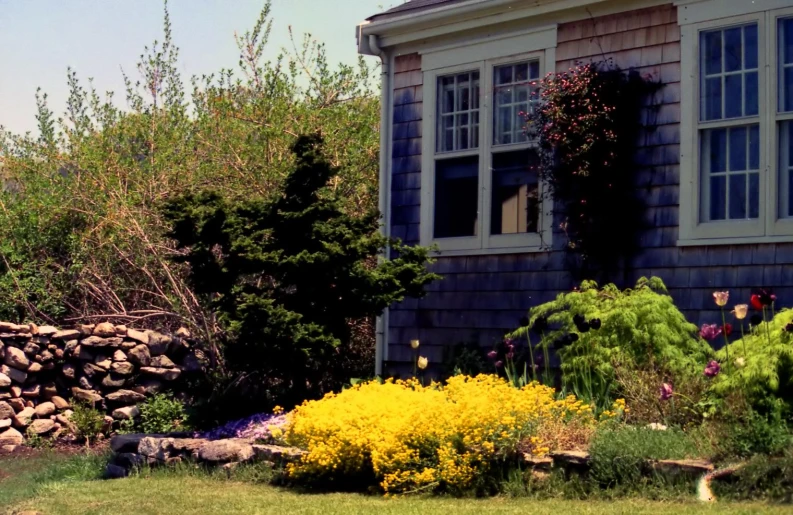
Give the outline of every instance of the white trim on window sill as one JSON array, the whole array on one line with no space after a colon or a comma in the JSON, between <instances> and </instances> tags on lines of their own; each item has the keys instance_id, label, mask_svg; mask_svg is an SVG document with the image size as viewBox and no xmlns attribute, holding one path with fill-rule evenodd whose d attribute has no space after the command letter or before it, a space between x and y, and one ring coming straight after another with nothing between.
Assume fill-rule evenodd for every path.
<instances>
[{"instance_id":1,"label":"white trim on window sill","mask_svg":"<svg viewBox=\"0 0 793 515\"><path fill-rule=\"evenodd\" d=\"M496 255L519 254L530 254L550 252L553 250L547 246L536 247L535 245L530 247L515 247L493 248L479 249L457 250L443 250L430 252L432 257L458 257L473 256ZM439 240L435 240L435 244Z\"/></svg>"},{"instance_id":2,"label":"white trim on window sill","mask_svg":"<svg viewBox=\"0 0 793 515\"><path fill-rule=\"evenodd\" d=\"M705 246L730 245L753 244L761 244L788 243L793 242L793 236L759 236L755 237L735 237L713 238L689 239L680 239L676 242L678 247Z\"/></svg>"}]
</instances>

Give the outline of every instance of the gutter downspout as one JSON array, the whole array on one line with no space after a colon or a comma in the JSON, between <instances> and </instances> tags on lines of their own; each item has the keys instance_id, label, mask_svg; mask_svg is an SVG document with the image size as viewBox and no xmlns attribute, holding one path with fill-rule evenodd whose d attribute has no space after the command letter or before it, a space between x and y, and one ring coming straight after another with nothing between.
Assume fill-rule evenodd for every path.
<instances>
[{"instance_id":1,"label":"gutter downspout","mask_svg":"<svg viewBox=\"0 0 793 515\"><path fill-rule=\"evenodd\" d=\"M377 35L369 35L368 39L369 47L373 54L379 56L381 60L381 95L380 136L379 189L378 208L383 218L379 233L386 238L390 237L389 194L388 158L389 140L391 132L389 113L390 100L391 98L389 61L387 53L379 47ZM383 375L383 363L386 357L388 341L388 325L389 311L387 307L376 321L375 375L379 377ZM378 258L384 260L388 259L388 246Z\"/></svg>"}]
</instances>

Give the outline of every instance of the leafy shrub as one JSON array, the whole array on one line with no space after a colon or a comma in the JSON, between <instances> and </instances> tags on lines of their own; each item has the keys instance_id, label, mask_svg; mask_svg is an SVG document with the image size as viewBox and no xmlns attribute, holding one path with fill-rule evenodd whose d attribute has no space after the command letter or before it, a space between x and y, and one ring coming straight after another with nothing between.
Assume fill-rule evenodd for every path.
<instances>
[{"instance_id":1,"label":"leafy shrub","mask_svg":"<svg viewBox=\"0 0 793 515\"><path fill-rule=\"evenodd\" d=\"M661 279L654 277L649 279L641 278L633 289L620 290L612 283L600 289L594 281L583 281L580 290L559 294L555 300L532 308L529 314L529 324L515 331L511 338L530 339L533 327L548 327L540 332L535 348L553 348L561 358L562 385L580 397L610 404L619 394L614 387L615 367L656 368L669 376L669 381L680 382L684 378L700 374L712 351L708 344L698 337L696 326L688 322L674 304ZM595 330L591 323L595 319L601 326Z\"/></svg>"},{"instance_id":2,"label":"leafy shrub","mask_svg":"<svg viewBox=\"0 0 793 515\"><path fill-rule=\"evenodd\" d=\"M712 490L718 499L735 501L760 500L787 503L793 503L793 453L788 449L784 456L776 458L770 458L766 456L756 456L750 459L745 465L730 475L719 478L711 483Z\"/></svg>"},{"instance_id":3,"label":"leafy shrub","mask_svg":"<svg viewBox=\"0 0 793 515\"><path fill-rule=\"evenodd\" d=\"M187 417L184 404L180 401L166 394L155 394L139 405L140 414L137 426L143 433L165 433L179 431L183 431L189 428L186 422Z\"/></svg>"},{"instance_id":4,"label":"leafy shrub","mask_svg":"<svg viewBox=\"0 0 793 515\"><path fill-rule=\"evenodd\" d=\"M722 372L714 380L710 391L721 397L737 391L747 396L756 409L763 411L773 409L774 399L780 399L787 403L787 411L793 411L793 333L790 329L793 322L793 309L783 309L770 319L746 329L742 338L730 344L728 349L721 349L717 354L718 360L725 364L728 351L734 365L730 369L723 367Z\"/></svg>"},{"instance_id":5,"label":"leafy shrub","mask_svg":"<svg viewBox=\"0 0 793 515\"><path fill-rule=\"evenodd\" d=\"M756 454L771 455L779 455L793 443L793 435L783 415L784 405L778 402L775 408L766 413L761 413L749 408L733 413L728 409L718 415L716 419L703 427L703 433L708 434L714 457L719 460L749 457Z\"/></svg>"},{"instance_id":6,"label":"leafy shrub","mask_svg":"<svg viewBox=\"0 0 793 515\"><path fill-rule=\"evenodd\" d=\"M74 425L76 432L76 436L85 439L87 446L101 434L104 424L104 416L102 412L94 408L91 403L83 402L75 402L73 408L73 413L69 419Z\"/></svg>"},{"instance_id":7,"label":"leafy shrub","mask_svg":"<svg viewBox=\"0 0 793 515\"><path fill-rule=\"evenodd\" d=\"M308 451L303 460L288 470L293 478L309 481L349 481L365 484L377 483L384 492L404 492L420 489L458 492L477 487L488 480L503 463L515 460L519 452L542 454L549 451L548 443L540 437L544 425L553 422L557 430L563 430L562 422L596 425L591 407L572 397L555 401L554 390L534 383L518 390L494 375L458 376L451 377L445 386L434 384L425 387L415 380L360 383L338 394L328 394L322 400L305 402L291 413L285 440Z\"/></svg>"},{"instance_id":8,"label":"leafy shrub","mask_svg":"<svg viewBox=\"0 0 793 515\"><path fill-rule=\"evenodd\" d=\"M276 404L289 406L340 387L350 377L337 366L337 348L352 339L349 320L368 319L407 296L423 297L425 285L439 276L427 272L428 251L420 247L406 247L398 241L388 241L378 233L380 215L374 210L359 218L343 213L338 197L327 185L339 172L322 155L322 140L319 136L301 137L294 147L297 163L286 178L283 195L273 200L252 197L234 202L211 192L172 199L166 206L166 217L173 226L170 234L185 253L178 260L188 264L194 290L210 300L219 324L225 329L223 355L230 383L226 393L239 396L236 401L226 396L225 404L237 407L271 408ZM395 254L392 259L378 263L376 257L388 245Z\"/></svg>"},{"instance_id":9,"label":"leafy shrub","mask_svg":"<svg viewBox=\"0 0 793 515\"><path fill-rule=\"evenodd\" d=\"M594 481L603 486L634 483L648 473L648 460L693 458L698 456L698 447L692 438L682 431L673 429L663 430L656 430L644 427L629 426L605 427L596 432L590 446L591 465L590 476Z\"/></svg>"}]
</instances>

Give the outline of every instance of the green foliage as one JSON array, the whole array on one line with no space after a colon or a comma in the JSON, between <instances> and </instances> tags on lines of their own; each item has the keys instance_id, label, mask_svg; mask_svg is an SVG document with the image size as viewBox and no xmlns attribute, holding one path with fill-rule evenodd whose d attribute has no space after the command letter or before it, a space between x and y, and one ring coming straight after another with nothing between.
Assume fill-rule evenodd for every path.
<instances>
[{"instance_id":1,"label":"green foliage","mask_svg":"<svg viewBox=\"0 0 793 515\"><path fill-rule=\"evenodd\" d=\"M179 431L183 431L189 428L186 422L187 417L184 404L180 401L166 394L155 394L139 405L140 415L134 429L146 433L166 433Z\"/></svg>"},{"instance_id":2,"label":"green foliage","mask_svg":"<svg viewBox=\"0 0 793 515\"><path fill-rule=\"evenodd\" d=\"M300 137L294 148L297 163L284 180L283 196L271 200L254 196L241 200L229 200L213 192L178 197L166 204L165 218L173 225L170 234L185 252L179 259L189 265L191 284L195 292L211 300L211 304L225 333L225 361L237 391L262 403L257 408L275 404L292 405L341 386L347 378L333 370L336 349L351 338L349 321L374 317L392 303L401 301L405 296L422 297L424 286L438 276L427 272L428 250L418 247L407 247L396 241L388 241L378 233L379 215L375 210L359 217L346 214L332 186L339 171L324 158L321 137ZM378 263L376 258L388 244L395 257Z\"/></svg>"},{"instance_id":3,"label":"green foliage","mask_svg":"<svg viewBox=\"0 0 793 515\"><path fill-rule=\"evenodd\" d=\"M767 410L769 401L773 404L775 398L782 399L787 405L789 411L793 409L793 333L786 330L787 325L793 323L793 309L783 309L770 319L745 331L743 338L734 342L729 345L729 355L733 361L732 373L728 373L728 368L723 366L721 372L713 381L711 391L718 396L725 396L735 392L742 392L758 410ZM724 364L727 350L721 349L717 354L717 359Z\"/></svg>"},{"instance_id":4,"label":"green foliage","mask_svg":"<svg viewBox=\"0 0 793 515\"><path fill-rule=\"evenodd\" d=\"M752 458L742 467L732 474L718 479L711 484L711 488L718 499L735 501L758 500L793 504L793 452L789 448L783 457L771 458L764 456L756 456Z\"/></svg>"},{"instance_id":5,"label":"green foliage","mask_svg":"<svg viewBox=\"0 0 793 515\"><path fill-rule=\"evenodd\" d=\"M69 420L74 424L76 431L76 436L85 439L87 446L101 434L104 423L104 415L98 410L94 408L92 404L84 402L75 402L73 408L73 413Z\"/></svg>"},{"instance_id":6,"label":"green foliage","mask_svg":"<svg viewBox=\"0 0 793 515\"><path fill-rule=\"evenodd\" d=\"M186 270L168 259L178 253L164 234L168 228L159 209L162 200L178 193L212 189L225 198L278 198L283 192L284 179L295 163L290 149L300 134L322 132L327 144L326 158L340 169L331 187L346 213L361 214L376 206L379 102L371 68L361 60L357 66L330 66L323 46L307 38L267 62L264 57L273 21L268 1L252 29L239 36L240 62L186 83L180 75L179 51L173 39L166 5L162 40L144 49L135 74L124 74L126 93L121 101L80 80L75 72L68 71L69 96L62 117L49 107L46 94L37 93L39 134L15 135L0 129L0 208L0 319L62 322L67 318L101 314L115 315L118 323L154 324L163 329L190 323L194 333L209 338L219 327L187 283ZM367 332L363 341L371 347L373 331Z\"/></svg>"},{"instance_id":7,"label":"green foliage","mask_svg":"<svg viewBox=\"0 0 793 515\"><path fill-rule=\"evenodd\" d=\"M531 329L539 319L548 319L548 329L542 332L534 348L554 348L560 357L563 387L588 400L595 400L607 406L620 394L614 389L615 367L656 368L664 371L672 382L700 373L712 351L706 343L697 336L697 327L688 322L674 304L661 279L654 277L649 279L641 278L633 289L620 290L612 283L600 289L593 281L583 281L580 290L559 294L556 299L531 309L529 325L519 329L509 336L524 341L531 336ZM597 318L602 324L599 329L579 330L575 322L577 316L588 322ZM576 340L571 342L568 335L576 335Z\"/></svg>"},{"instance_id":8,"label":"green foliage","mask_svg":"<svg viewBox=\"0 0 793 515\"><path fill-rule=\"evenodd\" d=\"M752 409L742 413L734 414L728 410L718 415L718 419L713 423L715 436L713 444L715 457L720 460L751 457L756 454L770 456L779 455L793 443L793 435L784 416L785 405L777 401L768 413L760 413Z\"/></svg>"},{"instance_id":9,"label":"green foliage","mask_svg":"<svg viewBox=\"0 0 793 515\"><path fill-rule=\"evenodd\" d=\"M648 462L651 460L697 458L698 449L694 441L682 431L671 429L661 431L644 427L626 426L600 428L593 437L589 451L591 458L590 477L597 483L603 486L622 484L629 484L639 481L641 477L653 473Z\"/></svg>"},{"instance_id":10,"label":"green foliage","mask_svg":"<svg viewBox=\"0 0 793 515\"><path fill-rule=\"evenodd\" d=\"M461 343L444 347L443 367L444 375L449 376L465 374L471 376L475 376L481 373L487 373L492 372L492 365L488 363L482 348L479 344L475 343Z\"/></svg>"}]
</instances>

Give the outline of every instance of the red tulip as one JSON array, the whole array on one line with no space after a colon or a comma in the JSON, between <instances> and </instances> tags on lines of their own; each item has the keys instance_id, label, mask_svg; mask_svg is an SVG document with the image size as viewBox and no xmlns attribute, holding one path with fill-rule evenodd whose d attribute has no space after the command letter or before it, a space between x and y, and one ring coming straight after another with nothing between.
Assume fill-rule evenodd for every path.
<instances>
[{"instance_id":1,"label":"red tulip","mask_svg":"<svg viewBox=\"0 0 793 515\"><path fill-rule=\"evenodd\" d=\"M723 333L728 337L732 334L733 330L733 328L731 324L730 323L726 323L723 327Z\"/></svg>"},{"instance_id":2,"label":"red tulip","mask_svg":"<svg viewBox=\"0 0 793 515\"><path fill-rule=\"evenodd\" d=\"M763 305L760 299L760 296L756 294L752 294L754 295L751 295L750 302L753 308L757 310L761 310L763 307Z\"/></svg>"}]
</instances>

